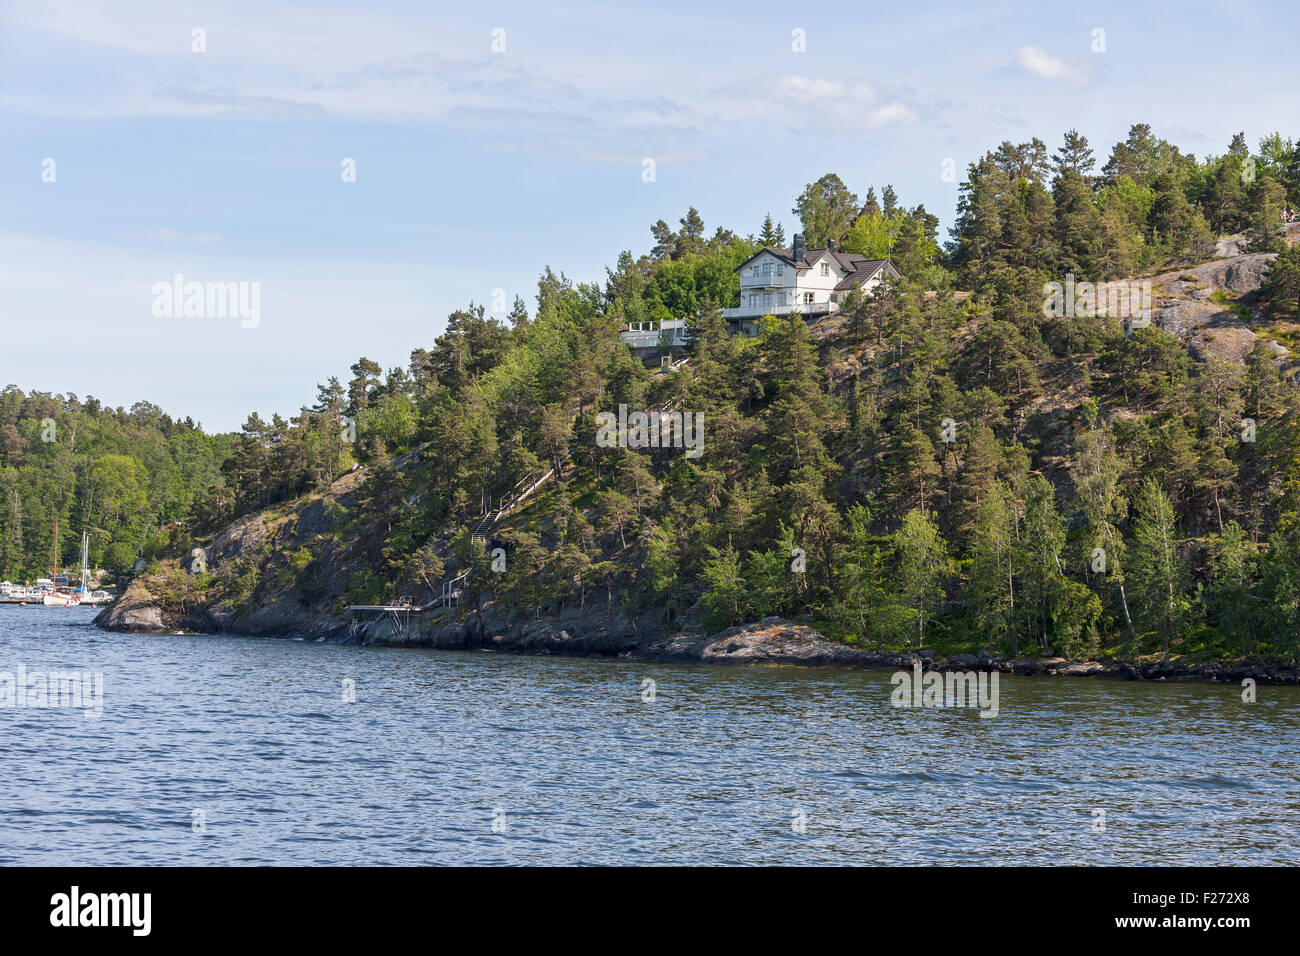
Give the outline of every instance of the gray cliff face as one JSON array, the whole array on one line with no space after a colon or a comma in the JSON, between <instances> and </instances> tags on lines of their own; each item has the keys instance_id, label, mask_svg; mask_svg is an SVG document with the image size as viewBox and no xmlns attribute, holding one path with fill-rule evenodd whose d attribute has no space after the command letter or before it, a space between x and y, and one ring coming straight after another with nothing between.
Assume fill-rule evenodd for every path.
<instances>
[{"instance_id":1,"label":"gray cliff face","mask_svg":"<svg viewBox=\"0 0 1300 956\"><path fill-rule=\"evenodd\" d=\"M573 656L613 656L650 661L728 664L771 664L870 668L890 666L902 660L899 656L867 651L832 641L810 627L773 616L749 625L731 627L712 635L696 630L669 633L640 629L631 621L605 607L553 617L521 619L488 607L480 619L458 620L449 610L411 616L400 631L391 617L357 628L357 636L366 644L390 646L422 646L449 649L493 649L516 653Z\"/></svg>"},{"instance_id":2,"label":"gray cliff face","mask_svg":"<svg viewBox=\"0 0 1300 956\"><path fill-rule=\"evenodd\" d=\"M1236 312L1215 298L1225 296L1239 305L1246 305L1264 280L1276 253L1240 253L1241 237L1220 241L1220 254L1230 257L1152 276L1150 280L1154 297L1152 319L1157 326L1179 337L1198 360L1204 361L1212 357L1236 363L1243 363L1255 346L1258 336ZM1274 342L1268 342L1269 349L1288 367L1295 361L1286 348Z\"/></svg>"},{"instance_id":3,"label":"gray cliff face","mask_svg":"<svg viewBox=\"0 0 1300 956\"><path fill-rule=\"evenodd\" d=\"M380 647L424 647L451 650L492 650L509 653L587 657L609 657L658 662L909 670L918 664L926 671L993 671L1024 676L1099 677L1156 680L1194 679L1238 683L1248 678L1263 683L1300 684L1300 668L1259 661L1210 662L1162 661L1139 665L1127 662L1072 661L1058 657L1025 657L1010 659L982 654L937 658L928 650L892 654L835 643L809 626L774 617L711 634L689 630L671 634L643 630L607 606L542 618L516 615L489 605L479 614L447 609L385 616L351 628L345 619L281 605L262 606L249 615L223 618L204 609L187 615L164 615L144 588L134 584L124 597L97 617L96 624L111 630L150 633L174 633L179 630L224 631L248 635L321 638Z\"/></svg>"}]
</instances>

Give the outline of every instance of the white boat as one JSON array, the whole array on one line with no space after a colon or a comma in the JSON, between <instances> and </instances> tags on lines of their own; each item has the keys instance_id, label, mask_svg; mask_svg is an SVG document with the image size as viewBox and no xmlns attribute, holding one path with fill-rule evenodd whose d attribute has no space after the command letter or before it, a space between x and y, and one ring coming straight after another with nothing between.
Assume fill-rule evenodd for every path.
<instances>
[{"instance_id":1,"label":"white boat","mask_svg":"<svg viewBox=\"0 0 1300 956\"><path fill-rule=\"evenodd\" d=\"M51 591L42 597L43 605L49 607L72 607L81 605L81 597L69 587L62 590L52 582L58 579L57 567L58 547L58 520L56 515L54 538L54 562ZM85 572L83 564L83 582L85 579ZM83 533L83 552L85 539Z\"/></svg>"}]
</instances>

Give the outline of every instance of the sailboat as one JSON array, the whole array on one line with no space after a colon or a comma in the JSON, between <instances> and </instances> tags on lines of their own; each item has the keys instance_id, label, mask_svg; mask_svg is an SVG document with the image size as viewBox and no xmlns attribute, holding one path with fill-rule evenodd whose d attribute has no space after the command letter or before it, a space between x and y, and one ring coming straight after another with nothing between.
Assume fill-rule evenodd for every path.
<instances>
[{"instance_id":1,"label":"sailboat","mask_svg":"<svg viewBox=\"0 0 1300 956\"><path fill-rule=\"evenodd\" d=\"M69 588L64 588L64 593L61 593L57 585L52 584L52 592L42 597L43 605L51 607L67 607L80 606L81 598ZM53 570L52 581L57 581L58 531L58 520L56 516L55 523L53 558ZM83 583L85 579L85 570L83 565Z\"/></svg>"}]
</instances>

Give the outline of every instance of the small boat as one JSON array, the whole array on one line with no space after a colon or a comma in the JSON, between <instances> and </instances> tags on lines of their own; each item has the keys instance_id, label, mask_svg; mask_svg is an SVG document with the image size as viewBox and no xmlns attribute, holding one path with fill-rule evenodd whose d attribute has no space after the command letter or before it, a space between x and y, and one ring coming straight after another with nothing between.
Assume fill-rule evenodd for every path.
<instances>
[{"instance_id":1,"label":"small boat","mask_svg":"<svg viewBox=\"0 0 1300 956\"><path fill-rule=\"evenodd\" d=\"M65 588L61 591L57 584L52 584L52 590L41 598L43 605L49 607L72 607L81 605L81 597L70 588ZM57 581L58 529L58 520L56 516L55 523L53 561L54 572L52 576L52 582Z\"/></svg>"}]
</instances>

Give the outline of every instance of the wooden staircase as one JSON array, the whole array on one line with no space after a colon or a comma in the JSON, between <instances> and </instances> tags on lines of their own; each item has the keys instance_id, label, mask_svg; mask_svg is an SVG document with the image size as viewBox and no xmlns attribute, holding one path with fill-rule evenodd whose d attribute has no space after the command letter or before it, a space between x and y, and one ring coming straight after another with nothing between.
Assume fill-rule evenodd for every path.
<instances>
[{"instance_id":1,"label":"wooden staircase","mask_svg":"<svg viewBox=\"0 0 1300 956\"><path fill-rule=\"evenodd\" d=\"M554 476L556 470L552 467L539 477L535 477L535 471L519 481L512 491L501 499L499 507L485 511L471 531L471 542L486 545L491 530L499 520L512 512ZM442 583L440 595L424 608L453 607L457 604L471 572L467 570Z\"/></svg>"},{"instance_id":2,"label":"wooden staircase","mask_svg":"<svg viewBox=\"0 0 1300 956\"><path fill-rule=\"evenodd\" d=\"M487 535L500 517L502 513L501 509L497 509L486 513L472 531L471 538L472 542L486 544L487 539Z\"/></svg>"}]
</instances>

